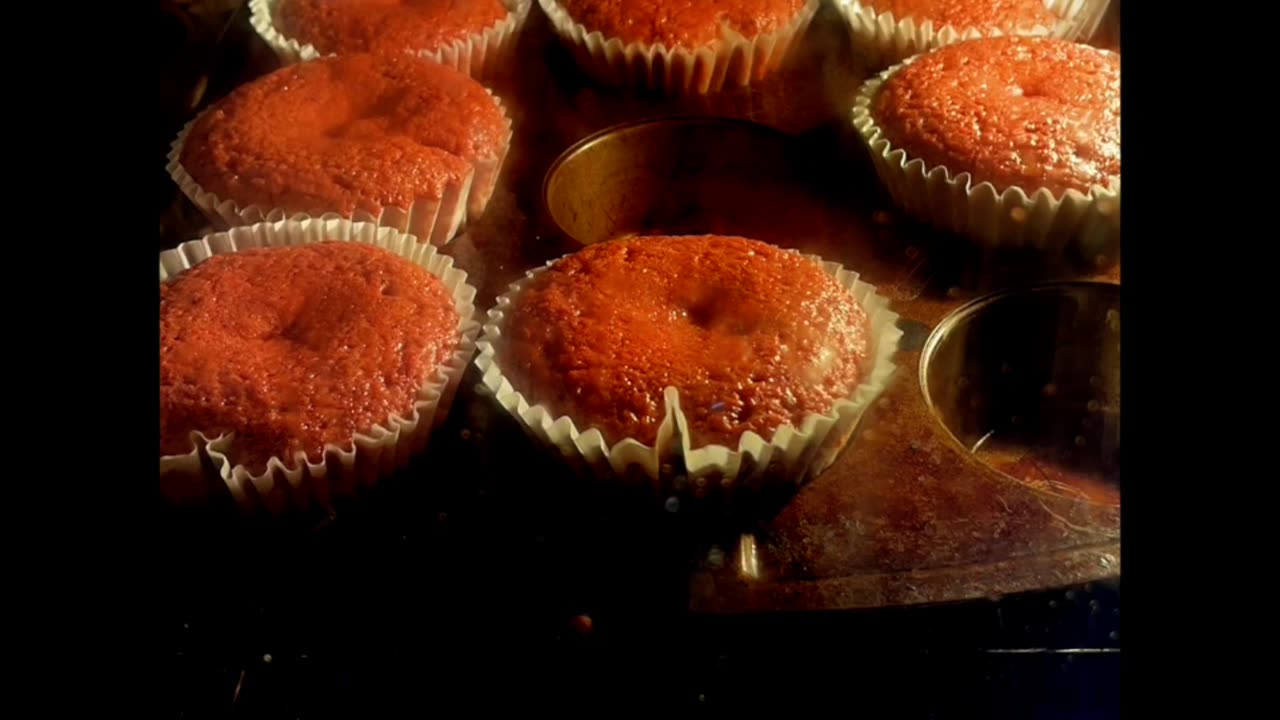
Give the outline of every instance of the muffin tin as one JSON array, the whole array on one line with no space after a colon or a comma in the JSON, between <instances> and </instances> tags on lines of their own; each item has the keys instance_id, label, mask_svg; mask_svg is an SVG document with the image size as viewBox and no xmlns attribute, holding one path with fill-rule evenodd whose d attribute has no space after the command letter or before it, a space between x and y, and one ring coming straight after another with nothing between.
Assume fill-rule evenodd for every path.
<instances>
[{"instance_id":1,"label":"muffin tin","mask_svg":"<svg viewBox=\"0 0 1280 720\"><path fill-rule=\"evenodd\" d=\"M812 158L796 149L787 135L766 126L737 119L695 116L625 123L588 136L564 152L549 168L543 187L543 207L558 233L583 245L630 235L677 235L706 233L740 235L782 244L792 237L823 234L820 211L809 209L817 192L805 171ZM584 186L594 189L589 194L580 191Z\"/></svg>"},{"instance_id":2,"label":"muffin tin","mask_svg":"<svg viewBox=\"0 0 1280 720\"><path fill-rule=\"evenodd\" d=\"M666 507L659 511L705 523L690 551L689 607L696 612L723 613L875 607L972 599L1119 577L1119 490L1080 494L1034 483L971 448L991 428L981 402L1002 408L1023 402L1047 371L1064 403L1032 405L1054 411L1042 427L1094 421L1088 432L1071 435L1066 451L1082 436L1107 475L1118 462L1118 343L1107 334L1118 321L1119 258L1046 258L1024 248L976 250L962 240L915 225L895 212L847 118L854 93L865 75L849 67L849 38L835 9L824 5L788 68L756 85L704 98L645 96L595 85L577 67L540 12L532 13L516 50L523 59L493 85L513 113L516 136L490 210L445 247L477 288L477 307L489 307L504 288L530 268L611 234L649 231L743 233L822 256L856 270L889 298L903 332L894 379L867 415L860 434L830 468L790 497L729 517L700 516L697 507ZM501 459L503 468L537 467L537 449L496 428L508 419L475 387L480 376L473 368L463 381L453 408L474 452ZM970 350L968 338L1018 339L1032 325L1049 328L1025 360L1038 369L1005 395L996 380L1006 357ZM694 206L664 205L663 178L699 198ZM706 173L737 173L760 182L729 193ZM1063 307L1076 307L1080 322L1101 334L1072 330ZM1022 295L991 293L1052 280ZM428 475L423 468L447 459L425 458L406 472ZM175 240L199 236L204 228L188 227ZM966 395L945 389L967 377ZM1073 474L1063 471L1054 478L1069 485ZM1070 362L1050 369L1051 358Z\"/></svg>"},{"instance_id":3,"label":"muffin tin","mask_svg":"<svg viewBox=\"0 0 1280 720\"><path fill-rule=\"evenodd\" d=\"M1039 489L1090 502L1118 505L1120 473L1120 286L1109 283L1067 282L1046 284L995 293L965 305L940 322L923 350L919 379L927 405L959 444L995 470Z\"/></svg>"}]
</instances>

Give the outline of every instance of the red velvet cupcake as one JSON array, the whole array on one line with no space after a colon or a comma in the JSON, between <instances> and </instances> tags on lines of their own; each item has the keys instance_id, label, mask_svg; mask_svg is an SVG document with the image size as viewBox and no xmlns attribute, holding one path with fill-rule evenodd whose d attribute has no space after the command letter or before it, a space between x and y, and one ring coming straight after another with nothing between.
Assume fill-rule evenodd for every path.
<instances>
[{"instance_id":1,"label":"red velvet cupcake","mask_svg":"<svg viewBox=\"0 0 1280 720\"><path fill-rule=\"evenodd\" d=\"M510 123L497 99L477 82L449 68L405 54L337 56L288 67L241 86L198 117L181 135L171 156L170 170L191 200L214 219L232 225L297 216L335 215L387 225L440 245L452 237L468 216L481 214L494 189L511 134Z\"/></svg>"},{"instance_id":2,"label":"red velvet cupcake","mask_svg":"<svg viewBox=\"0 0 1280 720\"><path fill-rule=\"evenodd\" d=\"M854 108L854 124L869 147L878 172L898 204L930 224L993 244L1012 244L1054 249L1087 235L1090 243L1118 243L1120 199L1120 55L1085 45L1045 38L999 37L957 43L917 57L870 80L862 87Z\"/></svg>"},{"instance_id":3,"label":"red velvet cupcake","mask_svg":"<svg viewBox=\"0 0 1280 720\"><path fill-rule=\"evenodd\" d=\"M205 458L243 508L282 510L328 504L402 465L424 446L434 423L446 415L450 399L474 347L473 290L448 258L396 231L366 224L313 220L247 226L161 253L160 320L160 439L162 490L175 499L201 499Z\"/></svg>"},{"instance_id":4,"label":"red velvet cupcake","mask_svg":"<svg viewBox=\"0 0 1280 720\"><path fill-rule=\"evenodd\" d=\"M963 40L1004 35L1041 36L1075 40L1085 30L1093 27L1110 0L838 0L837 6L845 18L852 33L855 53L863 66L869 69L878 69L925 51Z\"/></svg>"},{"instance_id":5,"label":"red velvet cupcake","mask_svg":"<svg viewBox=\"0 0 1280 720\"><path fill-rule=\"evenodd\" d=\"M478 363L485 372L484 383L537 437L603 470L619 474L636 465L654 480L665 480L662 465L679 466L689 479L715 475L724 487L760 474L772 463L780 477L794 481L822 470L849 437L861 414L887 381L898 334L894 317L872 288L838 267L757 241L731 237L634 237L595 245L552 263L515 284L491 313Z\"/></svg>"},{"instance_id":6,"label":"red velvet cupcake","mask_svg":"<svg viewBox=\"0 0 1280 720\"><path fill-rule=\"evenodd\" d=\"M478 78L487 76L508 54L532 4L532 0L471 0L462 3L450 0L250 0L252 25L286 64L332 54L364 53L384 50L412 52Z\"/></svg>"},{"instance_id":7,"label":"red velvet cupcake","mask_svg":"<svg viewBox=\"0 0 1280 720\"><path fill-rule=\"evenodd\" d=\"M539 0L558 34L569 45L582 68L602 82L617 85L632 85L674 93L702 94L752 83L778 68L805 32L821 0L734 0L711 2L679 0Z\"/></svg>"}]
</instances>

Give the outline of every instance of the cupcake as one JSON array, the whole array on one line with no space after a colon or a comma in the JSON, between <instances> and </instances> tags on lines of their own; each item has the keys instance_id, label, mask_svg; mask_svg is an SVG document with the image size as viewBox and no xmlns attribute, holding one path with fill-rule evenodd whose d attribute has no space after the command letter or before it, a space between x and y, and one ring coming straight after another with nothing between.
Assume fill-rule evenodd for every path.
<instances>
[{"instance_id":1,"label":"cupcake","mask_svg":"<svg viewBox=\"0 0 1280 720\"><path fill-rule=\"evenodd\" d=\"M1086 21L1105 10L1108 0L838 0L837 5L851 29L855 51L865 68L878 69L924 51L966 39L1004 35L1045 36L1069 39L1078 37Z\"/></svg>"},{"instance_id":2,"label":"cupcake","mask_svg":"<svg viewBox=\"0 0 1280 720\"><path fill-rule=\"evenodd\" d=\"M288 67L242 86L197 117L180 134L170 155L169 171L187 196L213 220L231 226L287 217L334 215L389 226L439 245L452 238L469 215L480 215L492 194L511 137L510 123L497 99L476 81L444 66L402 53L335 56Z\"/></svg>"},{"instance_id":3,"label":"cupcake","mask_svg":"<svg viewBox=\"0 0 1280 720\"><path fill-rule=\"evenodd\" d=\"M869 147L878 173L898 205L933 226L969 236L989 245L1016 245L1057 251L1073 240L1099 250L1119 243L1120 180L1120 55L1081 44L1045 38L1001 37L959 42L914 58L863 84L852 112L855 127Z\"/></svg>"},{"instance_id":4,"label":"cupcake","mask_svg":"<svg viewBox=\"0 0 1280 720\"><path fill-rule=\"evenodd\" d=\"M282 512L329 505L401 467L424 448L433 425L443 419L475 344L474 290L447 256L392 229L340 220L289 221L242 227L185 244L160 255L160 469L162 494L177 502L208 502L209 480L221 481L242 509Z\"/></svg>"},{"instance_id":5,"label":"cupcake","mask_svg":"<svg viewBox=\"0 0 1280 720\"><path fill-rule=\"evenodd\" d=\"M557 33L568 44L581 66L600 81L616 85L633 85L674 93L707 93L727 87L744 86L776 69L808 26L820 4L820 0L720 0L703 2L656 0L539 0Z\"/></svg>"},{"instance_id":6,"label":"cupcake","mask_svg":"<svg viewBox=\"0 0 1280 720\"><path fill-rule=\"evenodd\" d=\"M893 314L872 287L838 266L745 238L712 236L672 237L633 237L593 245L530 273L512 286L489 315L477 364L484 371L483 384L531 433L595 477L644 477L665 495L690 487L703 492L776 481L798 482L824 469L848 440L867 406L877 397L893 370L891 360L900 334Z\"/></svg>"},{"instance_id":7,"label":"cupcake","mask_svg":"<svg viewBox=\"0 0 1280 720\"><path fill-rule=\"evenodd\" d=\"M417 0L413 2L370 2L366 0L251 0L251 24L286 65L324 55L362 53L380 50L408 50L477 78L485 77L510 50L532 4L532 0Z\"/></svg>"}]
</instances>

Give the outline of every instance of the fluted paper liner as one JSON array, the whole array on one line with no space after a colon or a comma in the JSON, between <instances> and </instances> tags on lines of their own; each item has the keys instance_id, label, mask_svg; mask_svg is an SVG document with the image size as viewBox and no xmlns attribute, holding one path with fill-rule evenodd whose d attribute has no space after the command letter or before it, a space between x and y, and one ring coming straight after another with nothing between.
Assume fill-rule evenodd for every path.
<instances>
[{"instance_id":1,"label":"fluted paper liner","mask_svg":"<svg viewBox=\"0 0 1280 720\"><path fill-rule=\"evenodd\" d=\"M322 214L320 219L346 219L356 222L369 222L415 236L434 245L444 245L456 235L468 219L482 214L493 194L512 138L511 120L499 98L486 89L503 114L506 130L502 146L497 155L474 162L472 172L461 181L446 184L441 198L419 198L408 207L382 207L376 214L358 207L350 217L335 212ZM203 113L185 125L172 144L168 159L167 170L186 196L220 229L285 219L302 220L313 218L309 213L287 211L281 208L268 208L257 204L241 206L231 199L223 198L202 188L180 163L183 147L192 128L203 117ZM216 109L216 105L204 110L210 112Z\"/></svg>"},{"instance_id":2,"label":"fluted paper liner","mask_svg":"<svg viewBox=\"0 0 1280 720\"><path fill-rule=\"evenodd\" d=\"M1087 194L1071 188L1058 197L1045 188L1010 187L999 193L991 182L974 183L969 172L954 173L944 165L928 167L922 159L909 157L904 150L892 147L870 111L881 85L893 74L912 62L914 57L880 73L861 86L852 111L852 123L868 147L877 173L895 202L903 210L939 229L960 234L988 247L1025 247L1047 252L1059 252L1072 243L1088 259L1111 254L1120 244L1120 179L1110 187L1093 186Z\"/></svg>"},{"instance_id":3,"label":"fluted paper liner","mask_svg":"<svg viewBox=\"0 0 1280 720\"><path fill-rule=\"evenodd\" d=\"M485 78L510 52L532 6L533 0L503 0L510 12L506 18L484 30L434 50L411 48L405 49L417 52L420 56L454 68L477 79ZM272 49L284 66L318 58L320 54L313 45L301 43L282 34L274 25L274 11L280 0L250 0L251 24L259 35Z\"/></svg>"},{"instance_id":4,"label":"fluted paper liner","mask_svg":"<svg viewBox=\"0 0 1280 720\"><path fill-rule=\"evenodd\" d=\"M925 51L962 40L1006 35L1044 36L1073 40L1095 27L1110 0L1045 0L1045 6L1062 20L1051 27L1039 26L1017 29L982 27L957 27L950 25L935 27L931 19L920 22L910 17L898 19L890 12L879 12L858 0L836 0L836 5L851 32L855 52L866 69L879 69Z\"/></svg>"},{"instance_id":5,"label":"fluted paper liner","mask_svg":"<svg viewBox=\"0 0 1280 720\"><path fill-rule=\"evenodd\" d=\"M479 328L474 305L475 289L466 282L466 272L453 267L453 259L410 235L368 223L353 223L338 219L311 219L263 223L214 234L160 253L160 283L166 282L210 257L260 247L296 246L326 241L345 241L374 245L408 259L440 279L451 296L459 317L457 348L422 384L408 416L393 414L384 422L354 436L347 446L326 444L322 456L313 462L301 450L293 458L271 457L261 474L253 474L245 465L233 463L228 454L234 434L213 437L192 433L194 448L186 454L160 457L160 482L162 494L174 503L190 504L208 501L208 488L224 484L237 505L248 514L264 509L275 515L316 506L328 508L334 500L349 498L403 466L426 447L432 429L446 417L460 379L472 357Z\"/></svg>"},{"instance_id":6,"label":"fluted paper liner","mask_svg":"<svg viewBox=\"0 0 1280 720\"><path fill-rule=\"evenodd\" d=\"M527 283L556 261L531 271L510 286L489 312L475 363L483 373L482 385L534 437L557 450L566 461L594 477L608 479L645 477L659 493L680 492L686 484L704 489L710 480L722 490L780 482L799 483L828 467L853 434L863 415L885 387L895 368L892 362L902 331L896 326L897 314L888 309L888 301L875 293L875 288L838 264L807 255L854 295L868 315L871 341L867 356L872 364L866 378L847 398L839 400L827 414L809 414L798 428L788 424L778 427L769 441L754 432L743 433L736 449L718 444L692 448L685 416L680 408L678 388L668 386L664 392L665 414L653 444L644 444L630 437L609 445L597 428L581 432L570 417L554 415L545 405L531 405L505 375L497 359L496 348L502 341L507 312Z\"/></svg>"},{"instance_id":7,"label":"fluted paper liner","mask_svg":"<svg viewBox=\"0 0 1280 720\"><path fill-rule=\"evenodd\" d=\"M601 81L612 85L636 85L673 94L704 94L718 91L725 87L744 86L761 79L781 65L809 25L821 4L821 0L808 0L793 20L779 30L749 38L726 28L724 37L712 45L694 49L639 42L624 43L618 38L610 38L575 21L557 0L538 0L559 36L571 47L580 66Z\"/></svg>"}]
</instances>

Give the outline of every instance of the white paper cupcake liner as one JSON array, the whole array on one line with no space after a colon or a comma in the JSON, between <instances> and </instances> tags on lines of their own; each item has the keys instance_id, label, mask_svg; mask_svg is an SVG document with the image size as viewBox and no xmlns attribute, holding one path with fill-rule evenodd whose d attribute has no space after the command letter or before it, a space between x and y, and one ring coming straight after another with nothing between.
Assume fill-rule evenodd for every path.
<instances>
[{"instance_id":1,"label":"white paper cupcake liner","mask_svg":"<svg viewBox=\"0 0 1280 720\"><path fill-rule=\"evenodd\" d=\"M451 67L478 79L486 78L509 54L532 6L532 0L503 0L510 12L506 18L483 31L434 50L405 48L410 51L416 51L420 56ZM274 25L274 11L281 0L250 0L251 23L258 35L272 48L284 66L321 57L315 47L284 36Z\"/></svg>"},{"instance_id":2,"label":"white paper cupcake liner","mask_svg":"<svg viewBox=\"0 0 1280 720\"><path fill-rule=\"evenodd\" d=\"M423 382L409 416L391 415L386 422L354 436L347 447L326 444L322 457L313 462L301 451L291 459L272 457L261 474L253 474L246 466L235 463L227 456L234 434L212 437L193 432L194 448L188 454L160 457L161 495L178 505L209 502L209 491L223 484L241 510L251 514L263 510L275 515L317 507L328 508L334 500L356 497L359 491L404 466L427 446L431 430L446 417L460 379L474 353L479 326L474 305L475 289L466 282L466 272L453 267L453 259L410 235L368 223L353 223L339 219L282 220L237 228L183 244L160 254L160 280L162 284L210 257L260 247L296 246L325 241L345 241L375 245L412 261L443 281L459 314L458 343L453 355Z\"/></svg>"},{"instance_id":3,"label":"white paper cupcake liner","mask_svg":"<svg viewBox=\"0 0 1280 720\"><path fill-rule=\"evenodd\" d=\"M878 175L899 208L936 228L960 234L988 247L1023 247L1057 253L1071 244L1088 259L1107 257L1120 246L1120 179L1110 187L1093 186L1087 194L1071 188L1060 197L1043 188L1029 190L1014 186L999 193L991 182L974 183L969 172L954 173L943 165L928 167L922 159L908 157L906 151L892 147L872 115L871 108L881 86L891 75L912 62L910 58L862 84L852 111L852 123L868 148Z\"/></svg>"},{"instance_id":4,"label":"white paper cupcake liner","mask_svg":"<svg viewBox=\"0 0 1280 720\"><path fill-rule=\"evenodd\" d=\"M735 34L712 45L694 50L686 48L636 42L625 44L618 38L609 38L576 22L556 0L538 0L558 35L571 47L580 66L603 83L615 85L638 86L675 94L704 94L718 91L725 87L744 86L762 78L779 67L803 35L821 4L821 0L809 0L792 21L779 30L750 38Z\"/></svg>"},{"instance_id":5,"label":"white paper cupcake liner","mask_svg":"<svg viewBox=\"0 0 1280 720\"><path fill-rule=\"evenodd\" d=\"M502 342L507 313L526 284L557 261L531 271L510 286L489 312L475 363L483 373L482 385L534 438L557 450L564 460L590 478L647 483L664 497L694 491L723 493L781 483L798 484L827 468L852 436L867 408L876 400L894 372L893 358L902 332L896 325L897 314L888 309L888 301L855 273L815 256L807 256L852 293L868 314L871 341L868 356L873 364L866 378L848 398L838 401L828 414L810 414L798 428L783 424L768 441L752 431L743 434L736 449L717 444L692 449L686 419L679 405L679 391L672 386L664 390L665 415L652 445L628 437L609 446L599 429L580 432L571 417L554 415L545 405L531 405L504 374L495 350Z\"/></svg>"},{"instance_id":6,"label":"white paper cupcake liner","mask_svg":"<svg viewBox=\"0 0 1280 720\"><path fill-rule=\"evenodd\" d=\"M992 28L959 28L949 25L935 28L932 21L917 22L914 18L897 19L890 11L881 13L857 0L836 0L836 6L850 29L855 53L865 69L876 70L922 52L962 40L1005 35L1046 36L1070 40L1079 37L1088 27L1095 27L1110 0L1045 0L1046 7L1062 19L1052 27L1038 26L1015 30Z\"/></svg>"},{"instance_id":7,"label":"white paper cupcake liner","mask_svg":"<svg viewBox=\"0 0 1280 720\"><path fill-rule=\"evenodd\" d=\"M481 215L493 194L513 135L510 117L500 99L486 89L503 115L506 130L501 149L496 156L481 159L475 162L471 173L460 182L447 184L441 198L420 198L407 208L385 207L375 214L360 208L348 217L336 212L321 214L322 219L344 218L357 222L369 222L415 236L434 245L443 245L456 236L467 220ZM185 124L171 146L166 169L187 197L220 229L286 219L304 220L311 218L311 214L255 205L241 206L231 199L223 198L202 188L181 164L182 149L192 128L204 113ZM204 111L212 112L216 105Z\"/></svg>"}]
</instances>

